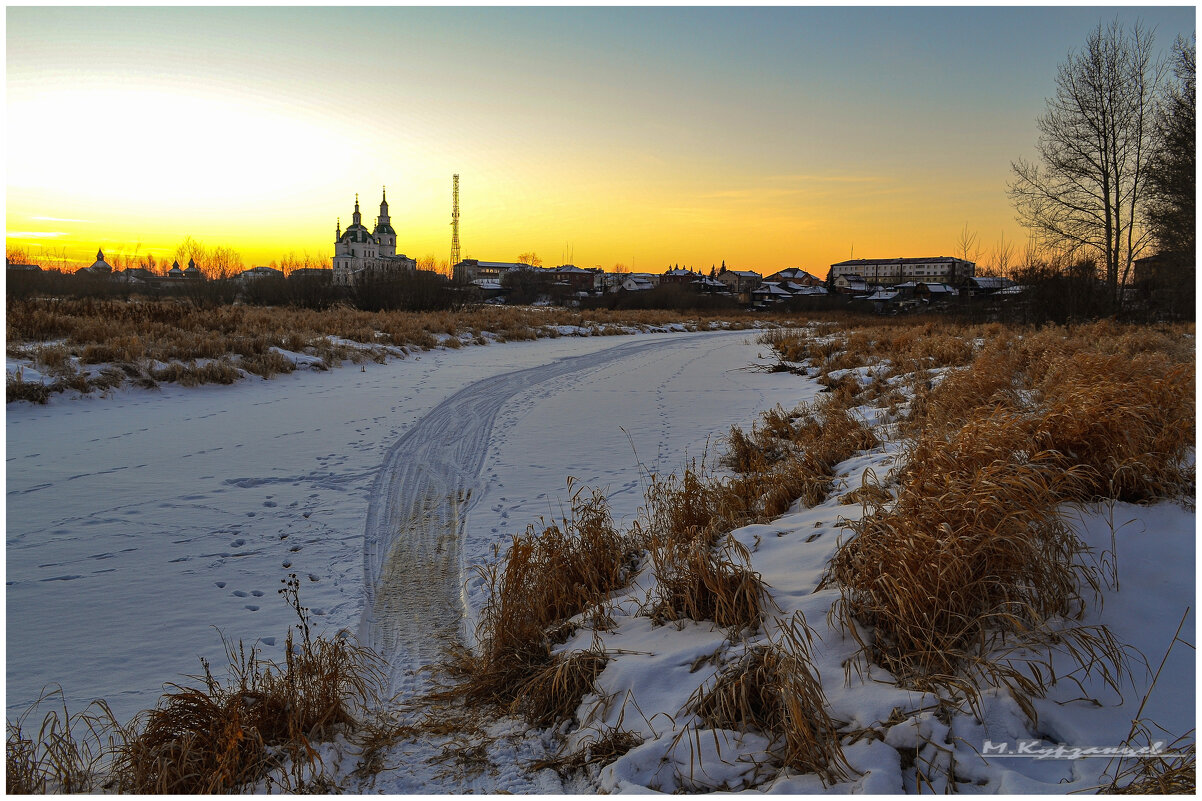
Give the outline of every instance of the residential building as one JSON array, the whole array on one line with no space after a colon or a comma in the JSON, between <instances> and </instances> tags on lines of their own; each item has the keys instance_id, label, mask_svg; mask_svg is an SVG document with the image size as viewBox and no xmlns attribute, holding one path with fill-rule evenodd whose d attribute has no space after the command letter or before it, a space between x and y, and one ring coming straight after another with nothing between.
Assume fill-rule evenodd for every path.
<instances>
[{"instance_id":1,"label":"residential building","mask_svg":"<svg viewBox=\"0 0 1202 801\"><path fill-rule=\"evenodd\" d=\"M276 268L265 266L256 266L242 272L238 277L239 280L245 281L272 278L283 279L284 275L283 271Z\"/></svg>"},{"instance_id":2,"label":"residential building","mask_svg":"<svg viewBox=\"0 0 1202 801\"><path fill-rule=\"evenodd\" d=\"M765 277L764 281L790 282L802 286L816 286L823 283L821 279L799 268L787 268Z\"/></svg>"},{"instance_id":3,"label":"residential building","mask_svg":"<svg viewBox=\"0 0 1202 801\"><path fill-rule=\"evenodd\" d=\"M598 285L598 271L580 268L574 265L569 264L560 266L548 271L556 283L565 284L572 292L592 292Z\"/></svg>"},{"instance_id":4,"label":"residential building","mask_svg":"<svg viewBox=\"0 0 1202 801\"><path fill-rule=\"evenodd\" d=\"M835 276L832 280L832 285L836 292L847 294L867 294L870 290L868 284L860 275L854 274L846 274Z\"/></svg>"},{"instance_id":5,"label":"residential building","mask_svg":"<svg viewBox=\"0 0 1202 801\"><path fill-rule=\"evenodd\" d=\"M761 275L753 271L745 270L729 270L725 268L717 274L716 278L727 286L729 290L738 295L745 295L750 296L751 291L757 288L763 280Z\"/></svg>"},{"instance_id":6,"label":"residential building","mask_svg":"<svg viewBox=\"0 0 1202 801\"><path fill-rule=\"evenodd\" d=\"M473 259L466 259L453 266L453 278L455 282L466 284L484 280L499 281L504 274L512 270L530 270L534 268L529 265L522 263L491 261L484 261Z\"/></svg>"},{"instance_id":7,"label":"residential building","mask_svg":"<svg viewBox=\"0 0 1202 801\"><path fill-rule=\"evenodd\" d=\"M975 274L975 263L963 259L939 256L935 257L883 259L854 259L832 264L827 279L833 282L841 276L855 276L871 284L891 284L910 280L922 282L939 282L959 286L965 286Z\"/></svg>"},{"instance_id":8,"label":"residential building","mask_svg":"<svg viewBox=\"0 0 1202 801\"><path fill-rule=\"evenodd\" d=\"M629 274L620 286L624 291L645 291L653 289L657 287L648 274Z\"/></svg>"},{"instance_id":9,"label":"residential building","mask_svg":"<svg viewBox=\"0 0 1202 801\"><path fill-rule=\"evenodd\" d=\"M702 275L686 268L672 268L663 273L660 279L661 284L677 283L678 284L689 284L699 279Z\"/></svg>"}]
</instances>

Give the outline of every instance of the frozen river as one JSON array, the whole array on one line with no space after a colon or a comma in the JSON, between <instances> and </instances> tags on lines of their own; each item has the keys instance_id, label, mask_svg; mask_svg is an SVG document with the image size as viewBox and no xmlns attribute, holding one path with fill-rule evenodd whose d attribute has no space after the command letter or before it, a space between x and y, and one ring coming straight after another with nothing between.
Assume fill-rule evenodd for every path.
<instances>
[{"instance_id":1,"label":"frozen river","mask_svg":"<svg viewBox=\"0 0 1202 801\"><path fill-rule=\"evenodd\" d=\"M155 703L164 683L199 670L198 656L223 665L221 637L259 641L267 656L279 656L293 613L276 594L288 573L301 577L301 599L325 627L357 629L393 658L399 677L430 658L394 621L436 621L452 632L481 600L476 586L462 592L472 565L491 558L492 547L562 508L568 477L610 491L615 515L631 516L641 500L637 468L671 471L765 408L799 401L797 378L745 370L766 348L755 345L755 331L561 339L434 351L385 364L246 380L230 387L122 391L112 398L54 398L48 406L8 405L6 494L7 706L10 714L23 708L49 684L62 685L74 711L93 698L105 697L121 720ZM443 566L417 608L404 571L436 552ZM426 544L411 523L427 507L422 536L442 525L442 536Z\"/></svg>"}]
</instances>

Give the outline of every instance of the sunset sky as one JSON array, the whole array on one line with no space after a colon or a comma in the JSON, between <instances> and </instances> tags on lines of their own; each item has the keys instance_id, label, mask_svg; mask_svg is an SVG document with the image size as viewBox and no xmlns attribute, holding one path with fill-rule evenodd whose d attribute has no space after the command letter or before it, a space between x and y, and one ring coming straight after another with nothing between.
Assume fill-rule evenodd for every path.
<instances>
[{"instance_id":1,"label":"sunset sky","mask_svg":"<svg viewBox=\"0 0 1202 801\"><path fill-rule=\"evenodd\" d=\"M462 256L507 261L533 250L546 262L661 272L673 263L707 269L714 263L766 273L796 266L824 275L832 262L855 257L953 255L966 223L988 251L998 240L1025 241L1005 194L1012 160L1034 156L1035 122L1053 88L1057 68L1100 22L1138 20L1155 29L1157 51L1167 53L1175 37L1195 31L1193 6L1164 8L470 8L194 8L7 8L7 243L38 256L47 249L90 264L97 249L169 255L184 236L237 249L248 266L268 263L288 252L332 255L335 218L348 225L356 191L370 228L385 184L400 253L449 258L452 173L460 173Z\"/></svg>"}]
</instances>

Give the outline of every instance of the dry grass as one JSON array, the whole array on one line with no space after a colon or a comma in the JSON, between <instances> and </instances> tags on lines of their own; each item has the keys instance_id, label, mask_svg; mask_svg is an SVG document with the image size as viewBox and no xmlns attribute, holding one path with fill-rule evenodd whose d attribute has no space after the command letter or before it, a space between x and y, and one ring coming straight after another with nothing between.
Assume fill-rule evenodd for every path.
<instances>
[{"instance_id":1,"label":"dry grass","mask_svg":"<svg viewBox=\"0 0 1202 801\"><path fill-rule=\"evenodd\" d=\"M93 702L83 713L70 714L61 688L47 691L20 716L6 721L6 794L89 793L112 787L103 776L104 762L127 734L116 722L104 701ZM31 717L48 706L35 733L30 726Z\"/></svg>"},{"instance_id":2,"label":"dry grass","mask_svg":"<svg viewBox=\"0 0 1202 801\"><path fill-rule=\"evenodd\" d=\"M47 713L37 734L28 733L27 721L39 705L62 694L49 694L16 720L8 720L6 790L11 793L116 791L126 793L218 793L243 791L258 781L288 791L328 790L331 785L314 745L338 732L352 732L384 686L377 655L343 638L311 637L307 615L297 596L299 584L293 575L280 592L300 617L298 643L289 631L284 665L262 660L254 647L227 644L228 679L217 680L206 662L197 687L173 684L154 709L139 714L127 726L119 726L103 702L95 702L81 715L68 715L65 703Z\"/></svg>"},{"instance_id":3,"label":"dry grass","mask_svg":"<svg viewBox=\"0 0 1202 801\"><path fill-rule=\"evenodd\" d=\"M853 400L849 393L829 393L811 404L804 404L790 414L778 408L765 413L749 435L734 426L726 441L728 450L724 463L741 475L724 486L717 495L728 499L727 505L743 509L752 520L772 519L786 512L798 498L807 507L813 507L825 500L832 486L837 465L859 452L879 445L878 438L849 410Z\"/></svg>"},{"instance_id":4,"label":"dry grass","mask_svg":"<svg viewBox=\"0 0 1202 801\"><path fill-rule=\"evenodd\" d=\"M460 347L460 336L481 345L490 341L482 334L489 331L501 342L560 336L559 326L577 326L590 335L618 334L678 324L695 329L718 324L727 329L742 329L761 319L796 322L780 315L684 314L666 311L579 311L485 306L454 312L365 312L343 307L320 311L288 307L200 306L185 300L103 300L97 299L7 298L6 330L9 355L38 358L49 367L63 365L72 355L85 364L125 362L149 367L155 361L169 365L216 359L264 377L292 371L292 365L270 349L275 348L317 356L327 368L340 365L344 360L385 359L386 348L431 349L442 339L447 347ZM10 398L37 400L40 389L18 388L9 392ZM204 382L205 372L186 370L178 374L187 380ZM165 372L162 380L171 380L172 372ZM330 338L358 343L354 346Z\"/></svg>"},{"instance_id":5,"label":"dry grass","mask_svg":"<svg viewBox=\"0 0 1202 801\"><path fill-rule=\"evenodd\" d=\"M1164 755L1155 755L1136 758L1120 769L1110 784L1100 789L1100 794L1176 795L1196 795L1196 747L1193 730L1168 746ZM1144 736L1151 742L1151 734L1145 731Z\"/></svg>"},{"instance_id":6,"label":"dry grass","mask_svg":"<svg viewBox=\"0 0 1202 801\"><path fill-rule=\"evenodd\" d=\"M680 620L711 621L734 632L758 629L761 623L766 595L762 580L748 565L749 554L733 540L714 548L703 536L689 540L670 539L652 545L651 558L656 580L651 616L658 620Z\"/></svg>"},{"instance_id":7,"label":"dry grass","mask_svg":"<svg viewBox=\"0 0 1202 801\"><path fill-rule=\"evenodd\" d=\"M532 772L549 768L566 777L609 764L643 742L639 735L615 727L603 731L596 736L586 736L578 750L570 753L562 753L551 759L538 761L529 765Z\"/></svg>"},{"instance_id":8,"label":"dry grass","mask_svg":"<svg viewBox=\"0 0 1202 801\"><path fill-rule=\"evenodd\" d=\"M120 750L115 767L122 791L142 793L217 793L234 791L265 778L276 767L284 770L276 778L291 790L326 786L323 767L313 744L355 727L361 713L375 700L384 684L375 654L340 636L332 639L311 637L306 610L298 601L299 582L291 575L280 592L300 616L300 642L294 642L292 630L288 632L283 666L259 658L255 648L227 645L229 676L225 683L216 679L205 662L202 687L174 686L138 725L138 732Z\"/></svg>"},{"instance_id":9,"label":"dry grass","mask_svg":"<svg viewBox=\"0 0 1202 801\"><path fill-rule=\"evenodd\" d=\"M975 331L983 338L971 351L947 347L926 355L911 342L905 357L892 360L908 367L956 367L936 385L919 379L905 429L911 438L893 507L886 511L879 505L849 527L855 536L839 549L829 571L843 594L833 613L857 638L866 624L872 635L861 640L867 654L908 685L951 692L977 705L981 686L1007 686L1031 716L1030 698L1044 693L1047 661L1017 654L1020 648L1057 642L1085 672L1099 671L1106 682L1116 684L1125 658L1105 628L1063 627L1058 621L1080 618L1099 581L1081 543L1062 520L1061 503L1107 498L1139 502L1183 495L1194 483L1188 457L1194 434L1193 353L1182 330L1156 331L1106 323L1072 329ZM872 359L881 332L852 334L843 353Z\"/></svg>"},{"instance_id":10,"label":"dry grass","mask_svg":"<svg viewBox=\"0 0 1202 801\"><path fill-rule=\"evenodd\" d=\"M820 678L813 666L810 650L813 634L799 612L774 642L750 650L720 673L710 685L700 688L691 699L689 707L710 728L758 731L772 739L783 765L800 771L816 773L828 786L845 777L850 769L843 755L837 725L828 715Z\"/></svg>"},{"instance_id":11,"label":"dry grass","mask_svg":"<svg viewBox=\"0 0 1202 801\"><path fill-rule=\"evenodd\" d=\"M571 714L605 661L603 656L590 652L563 657L552 654L553 646L567 639L573 629L572 618L590 610L598 621L605 618L604 601L610 593L627 582L642 547L637 539L614 528L604 495L579 488L573 490L571 515L540 529L531 526L524 535L514 538L503 563L481 570L489 586L489 599L484 608L478 630L479 653L460 652L449 667L462 681L446 692L527 715L533 721L545 722L548 716Z\"/></svg>"}]
</instances>

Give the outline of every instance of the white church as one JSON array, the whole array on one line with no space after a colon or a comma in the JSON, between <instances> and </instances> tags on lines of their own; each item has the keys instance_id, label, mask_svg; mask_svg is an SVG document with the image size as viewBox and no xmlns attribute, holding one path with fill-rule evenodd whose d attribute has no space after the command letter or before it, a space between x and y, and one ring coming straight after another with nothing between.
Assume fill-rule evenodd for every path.
<instances>
[{"instance_id":1,"label":"white church","mask_svg":"<svg viewBox=\"0 0 1202 801\"><path fill-rule=\"evenodd\" d=\"M385 188L382 197L379 214L373 231L369 231L361 222L358 194L356 193L352 224L342 232L339 218L336 227L335 248L333 260L333 284L348 286L355 285L374 272L379 274L416 270L416 260L396 253L396 233L390 224Z\"/></svg>"}]
</instances>

